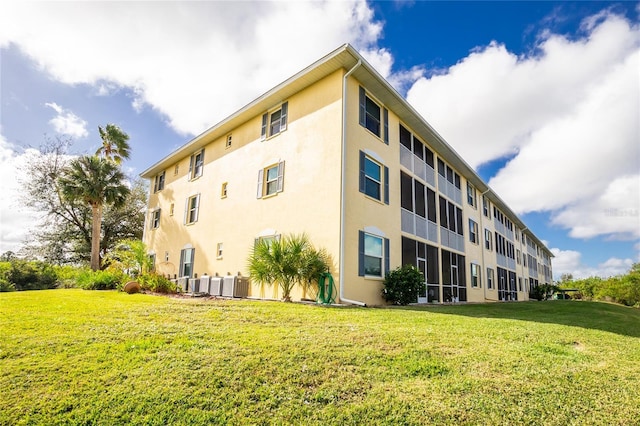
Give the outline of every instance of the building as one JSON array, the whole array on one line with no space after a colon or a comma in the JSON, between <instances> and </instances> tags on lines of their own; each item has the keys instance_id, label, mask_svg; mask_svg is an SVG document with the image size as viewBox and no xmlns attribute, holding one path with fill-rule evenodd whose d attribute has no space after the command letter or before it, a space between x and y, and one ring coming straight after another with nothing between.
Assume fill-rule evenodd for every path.
<instances>
[{"instance_id":1,"label":"building","mask_svg":"<svg viewBox=\"0 0 640 426\"><path fill-rule=\"evenodd\" d=\"M144 171L141 176L152 181L144 239L161 273L177 277L247 275L247 258L257 238L275 238L284 234L305 232L316 247L324 247L332 257L331 273L338 289L338 301L347 304L382 304L381 290L385 272L410 262L424 272L427 289L418 302L475 302L528 299L528 290L535 285L552 282L551 254L546 247L435 130L349 45L344 45L237 111ZM248 291L250 297L279 299L278 289L251 284ZM292 299L314 297L299 289Z\"/></svg>"}]
</instances>

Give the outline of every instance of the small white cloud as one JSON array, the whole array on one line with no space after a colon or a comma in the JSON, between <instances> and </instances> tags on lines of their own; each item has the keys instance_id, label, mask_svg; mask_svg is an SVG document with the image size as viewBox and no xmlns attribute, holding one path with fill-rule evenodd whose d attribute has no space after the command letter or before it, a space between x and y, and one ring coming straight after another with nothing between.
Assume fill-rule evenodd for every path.
<instances>
[{"instance_id":1,"label":"small white cloud","mask_svg":"<svg viewBox=\"0 0 640 426\"><path fill-rule=\"evenodd\" d=\"M583 264L581 259L582 255L580 252L572 250L563 250L556 248L550 248L554 256L553 261L553 271L555 280L559 280L563 274L571 274L574 279L582 279L595 276L605 278L624 274L629 271L634 262L631 258L622 259L613 257L599 264L595 267L590 267Z\"/></svg>"},{"instance_id":2,"label":"small white cloud","mask_svg":"<svg viewBox=\"0 0 640 426\"><path fill-rule=\"evenodd\" d=\"M87 122L69 110L65 109L56 103L52 102L53 103L45 103L45 106L52 108L57 114L54 118L49 121L49 123L58 134L71 136L76 138L80 138L88 136L87 126Z\"/></svg>"}]
</instances>

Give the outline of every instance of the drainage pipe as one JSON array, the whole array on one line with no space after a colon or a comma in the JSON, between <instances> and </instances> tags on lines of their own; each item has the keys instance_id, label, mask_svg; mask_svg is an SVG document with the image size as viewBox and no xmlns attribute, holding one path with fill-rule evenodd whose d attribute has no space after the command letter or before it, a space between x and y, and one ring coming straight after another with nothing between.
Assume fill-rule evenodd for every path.
<instances>
[{"instance_id":1,"label":"drainage pipe","mask_svg":"<svg viewBox=\"0 0 640 426\"><path fill-rule=\"evenodd\" d=\"M344 284L345 280L344 276L345 256L345 209L346 187L346 142L347 94L347 80L351 73L355 71L363 62L359 58L358 61L343 77L342 109L342 146L341 161L342 165L341 176L341 207L340 230L340 259L339 272L340 276L339 291L340 304L344 302L361 306L366 306L365 302L351 300L344 297Z\"/></svg>"}]
</instances>

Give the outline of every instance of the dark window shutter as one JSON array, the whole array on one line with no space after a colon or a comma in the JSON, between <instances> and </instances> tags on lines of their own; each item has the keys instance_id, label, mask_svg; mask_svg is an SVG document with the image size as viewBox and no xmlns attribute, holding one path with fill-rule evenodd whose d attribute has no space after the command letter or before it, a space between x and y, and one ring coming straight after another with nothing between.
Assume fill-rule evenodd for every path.
<instances>
[{"instance_id":1,"label":"dark window shutter","mask_svg":"<svg viewBox=\"0 0 640 426\"><path fill-rule=\"evenodd\" d=\"M262 169L260 169L258 174L257 191L257 198L262 198L263 194L263 188L264 170Z\"/></svg>"},{"instance_id":2,"label":"dark window shutter","mask_svg":"<svg viewBox=\"0 0 640 426\"><path fill-rule=\"evenodd\" d=\"M261 141L262 140L266 139L267 135L267 129L268 113L264 113L262 117L261 137Z\"/></svg>"},{"instance_id":3,"label":"dark window shutter","mask_svg":"<svg viewBox=\"0 0 640 426\"><path fill-rule=\"evenodd\" d=\"M387 237L384 240L384 272L383 276L390 272L390 241Z\"/></svg>"},{"instance_id":4,"label":"dark window shutter","mask_svg":"<svg viewBox=\"0 0 640 426\"><path fill-rule=\"evenodd\" d=\"M285 162L281 161L278 165L278 173L277 188L276 192L282 192L283 190L283 179Z\"/></svg>"},{"instance_id":5,"label":"dark window shutter","mask_svg":"<svg viewBox=\"0 0 640 426\"><path fill-rule=\"evenodd\" d=\"M388 167L384 166L384 200L385 204L389 205L389 171Z\"/></svg>"},{"instance_id":6,"label":"dark window shutter","mask_svg":"<svg viewBox=\"0 0 640 426\"><path fill-rule=\"evenodd\" d=\"M384 141L388 146L389 142L389 133L388 114L388 110L385 108L383 108L383 118L384 124L383 139Z\"/></svg>"},{"instance_id":7,"label":"dark window shutter","mask_svg":"<svg viewBox=\"0 0 640 426\"><path fill-rule=\"evenodd\" d=\"M363 87L359 87L359 124L366 127L366 108L365 104L366 102L365 97L366 99L365 91Z\"/></svg>"},{"instance_id":8,"label":"dark window shutter","mask_svg":"<svg viewBox=\"0 0 640 426\"><path fill-rule=\"evenodd\" d=\"M365 258L364 245L364 237L365 235L363 231L358 231L359 232L358 247L359 254L358 261L358 275L360 276L364 276L365 274L365 261L364 256Z\"/></svg>"},{"instance_id":9,"label":"dark window shutter","mask_svg":"<svg viewBox=\"0 0 640 426\"><path fill-rule=\"evenodd\" d=\"M287 122L288 102L284 102L282 105L281 110L281 117L280 122L281 120L280 130L281 132L285 130L286 130L287 124Z\"/></svg>"},{"instance_id":10,"label":"dark window shutter","mask_svg":"<svg viewBox=\"0 0 640 426\"><path fill-rule=\"evenodd\" d=\"M180 259L180 264L179 277L182 277L184 272L184 263L185 249L183 249L181 250Z\"/></svg>"},{"instance_id":11,"label":"dark window shutter","mask_svg":"<svg viewBox=\"0 0 640 426\"><path fill-rule=\"evenodd\" d=\"M366 175L365 172L365 156L364 152L360 151L359 164L360 173L359 182L359 191L363 193L365 192Z\"/></svg>"}]
</instances>

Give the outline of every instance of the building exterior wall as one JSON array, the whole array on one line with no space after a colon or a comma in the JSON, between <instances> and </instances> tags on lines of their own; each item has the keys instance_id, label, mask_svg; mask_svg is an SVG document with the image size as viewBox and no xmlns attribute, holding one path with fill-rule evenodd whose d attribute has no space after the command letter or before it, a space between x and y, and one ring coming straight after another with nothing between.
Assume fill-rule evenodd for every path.
<instances>
[{"instance_id":1,"label":"building exterior wall","mask_svg":"<svg viewBox=\"0 0 640 426\"><path fill-rule=\"evenodd\" d=\"M181 250L191 248L196 249L192 274L248 276L247 260L256 238L305 232L316 247L326 248L332 259L330 271L339 290L338 301L382 304L383 275L407 262L424 271L428 290L417 300L422 303L469 302L527 300L531 286L551 281L550 252L535 243L529 230L518 228L519 219L495 204L504 205L453 151L438 152L444 142L395 101L391 89L370 74L344 76L350 71L343 66L307 83L307 74L273 90L284 94L289 86L304 80L306 87L278 97L266 107L242 115L241 123L227 131L213 129L200 136L200 146L175 157L173 164L164 168L165 188L154 193L154 175L144 175L152 181L148 220L144 239L156 258L157 271L172 276L183 275L180 270ZM281 190L270 196L258 197L259 171L278 164L285 164ZM269 117L286 104L286 130L263 139L263 113ZM278 288L265 288L252 282L249 293L251 297L280 299ZM204 147L203 175L191 180L192 157ZM185 225L189 198L199 194L198 220ZM293 300L315 296L298 288L292 293ZM153 228L153 211L161 209L159 227ZM380 121L362 121L371 112ZM473 185L485 185L484 193ZM490 270L494 277L489 285ZM152 168L156 176L161 170Z\"/></svg>"},{"instance_id":2,"label":"building exterior wall","mask_svg":"<svg viewBox=\"0 0 640 426\"><path fill-rule=\"evenodd\" d=\"M175 166L165 169L165 189L151 194L149 202L150 210L162 208L160 226L152 230L147 222L144 240L155 254L157 269L160 273L179 276L180 253L183 248L191 246L195 249L193 272L199 275L248 275L247 259L256 238L292 233L306 233L315 245L327 249L333 260L332 270L337 278L337 261L339 257L341 101L342 71L334 73L301 92L282 100L288 103L287 129L274 136L261 140L261 115L252 118L229 133L209 142L204 148L204 167L201 177L189 179L189 156L177 161L179 173L174 176ZM261 169L284 161L283 191L274 195L257 199L258 174ZM187 199L200 193L198 219L192 224L184 224ZM278 289L251 285L250 296L266 298L280 298ZM306 296L302 291L291 295L297 299ZM219 242L223 244L222 257L217 252ZM228 134L232 136L231 146L226 148ZM226 196L222 196L222 186L226 182ZM174 215L168 214L173 202Z\"/></svg>"}]
</instances>

